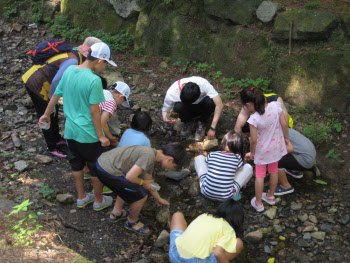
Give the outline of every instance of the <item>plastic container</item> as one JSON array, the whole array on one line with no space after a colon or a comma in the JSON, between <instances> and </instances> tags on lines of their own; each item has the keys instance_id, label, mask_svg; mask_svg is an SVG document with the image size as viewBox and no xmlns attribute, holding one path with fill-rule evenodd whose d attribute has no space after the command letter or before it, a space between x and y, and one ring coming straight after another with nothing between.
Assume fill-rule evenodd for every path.
<instances>
[{"instance_id":1,"label":"plastic container","mask_svg":"<svg viewBox=\"0 0 350 263\"><path fill-rule=\"evenodd\" d=\"M48 122L44 122L43 125L39 125L41 129L47 130L51 127L50 126Z\"/></svg>"}]
</instances>

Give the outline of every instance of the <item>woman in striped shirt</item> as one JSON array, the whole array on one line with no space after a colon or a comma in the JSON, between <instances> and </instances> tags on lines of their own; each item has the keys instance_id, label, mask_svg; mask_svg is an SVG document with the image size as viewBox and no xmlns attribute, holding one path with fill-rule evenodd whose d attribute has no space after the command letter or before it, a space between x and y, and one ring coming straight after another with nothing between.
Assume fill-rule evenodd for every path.
<instances>
[{"instance_id":1,"label":"woman in striped shirt","mask_svg":"<svg viewBox=\"0 0 350 263\"><path fill-rule=\"evenodd\" d=\"M249 164L243 165L242 154L243 156L243 142L240 134L232 132L228 132L224 137L221 143L219 151L209 153L207 157L201 155L195 158L195 168L200 180L201 193L208 198L217 201L224 201L233 198L238 200L240 188L245 185L253 175L253 167Z\"/></svg>"}]
</instances>

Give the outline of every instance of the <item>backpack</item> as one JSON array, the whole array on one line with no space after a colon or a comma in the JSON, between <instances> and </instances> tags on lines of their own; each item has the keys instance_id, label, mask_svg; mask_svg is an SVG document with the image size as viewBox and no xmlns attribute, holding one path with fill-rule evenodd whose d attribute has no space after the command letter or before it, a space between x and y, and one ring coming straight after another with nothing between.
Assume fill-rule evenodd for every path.
<instances>
[{"instance_id":1,"label":"backpack","mask_svg":"<svg viewBox=\"0 0 350 263\"><path fill-rule=\"evenodd\" d=\"M33 64L37 65L41 65L45 64L48 59L60 53L69 52L73 51L72 50L71 46L63 40L56 40L53 39L42 42L36 46L33 50L29 50L26 54L31 56L31 58L33 62Z\"/></svg>"}]
</instances>

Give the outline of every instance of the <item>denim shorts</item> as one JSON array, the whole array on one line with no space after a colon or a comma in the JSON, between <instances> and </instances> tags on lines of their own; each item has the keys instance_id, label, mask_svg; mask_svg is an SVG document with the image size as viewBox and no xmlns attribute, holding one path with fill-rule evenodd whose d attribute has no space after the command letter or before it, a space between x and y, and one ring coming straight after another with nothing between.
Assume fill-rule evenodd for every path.
<instances>
[{"instance_id":1,"label":"denim shorts","mask_svg":"<svg viewBox=\"0 0 350 263\"><path fill-rule=\"evenodd\" d=\"M171 262L174 263L218 263L217 259L216 258L212 252L210 256L204 259L196 258L195 257L191 258L183 258L180 256L175 243L176 238L183 234L183 231L182 231L178 229L174 229L170 234L170 240L169 257Z\"/></svg>"}]
</instances>

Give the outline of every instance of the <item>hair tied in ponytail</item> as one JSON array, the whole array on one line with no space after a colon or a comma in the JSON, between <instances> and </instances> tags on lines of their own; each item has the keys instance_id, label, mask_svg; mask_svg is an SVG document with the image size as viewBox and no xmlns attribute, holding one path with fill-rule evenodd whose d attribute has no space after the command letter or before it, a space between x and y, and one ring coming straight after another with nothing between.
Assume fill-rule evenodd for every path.
<instances>
[{"instance_id":1,"label":"hair tied in ponytail","mask_svg":"<svg viewBox=\"0 0 350 263\"><path fill-rule=\"evenodd\" d=\"M254 91L255 87L251 87L251 91Z\"/></svg>"}]
</instances>

